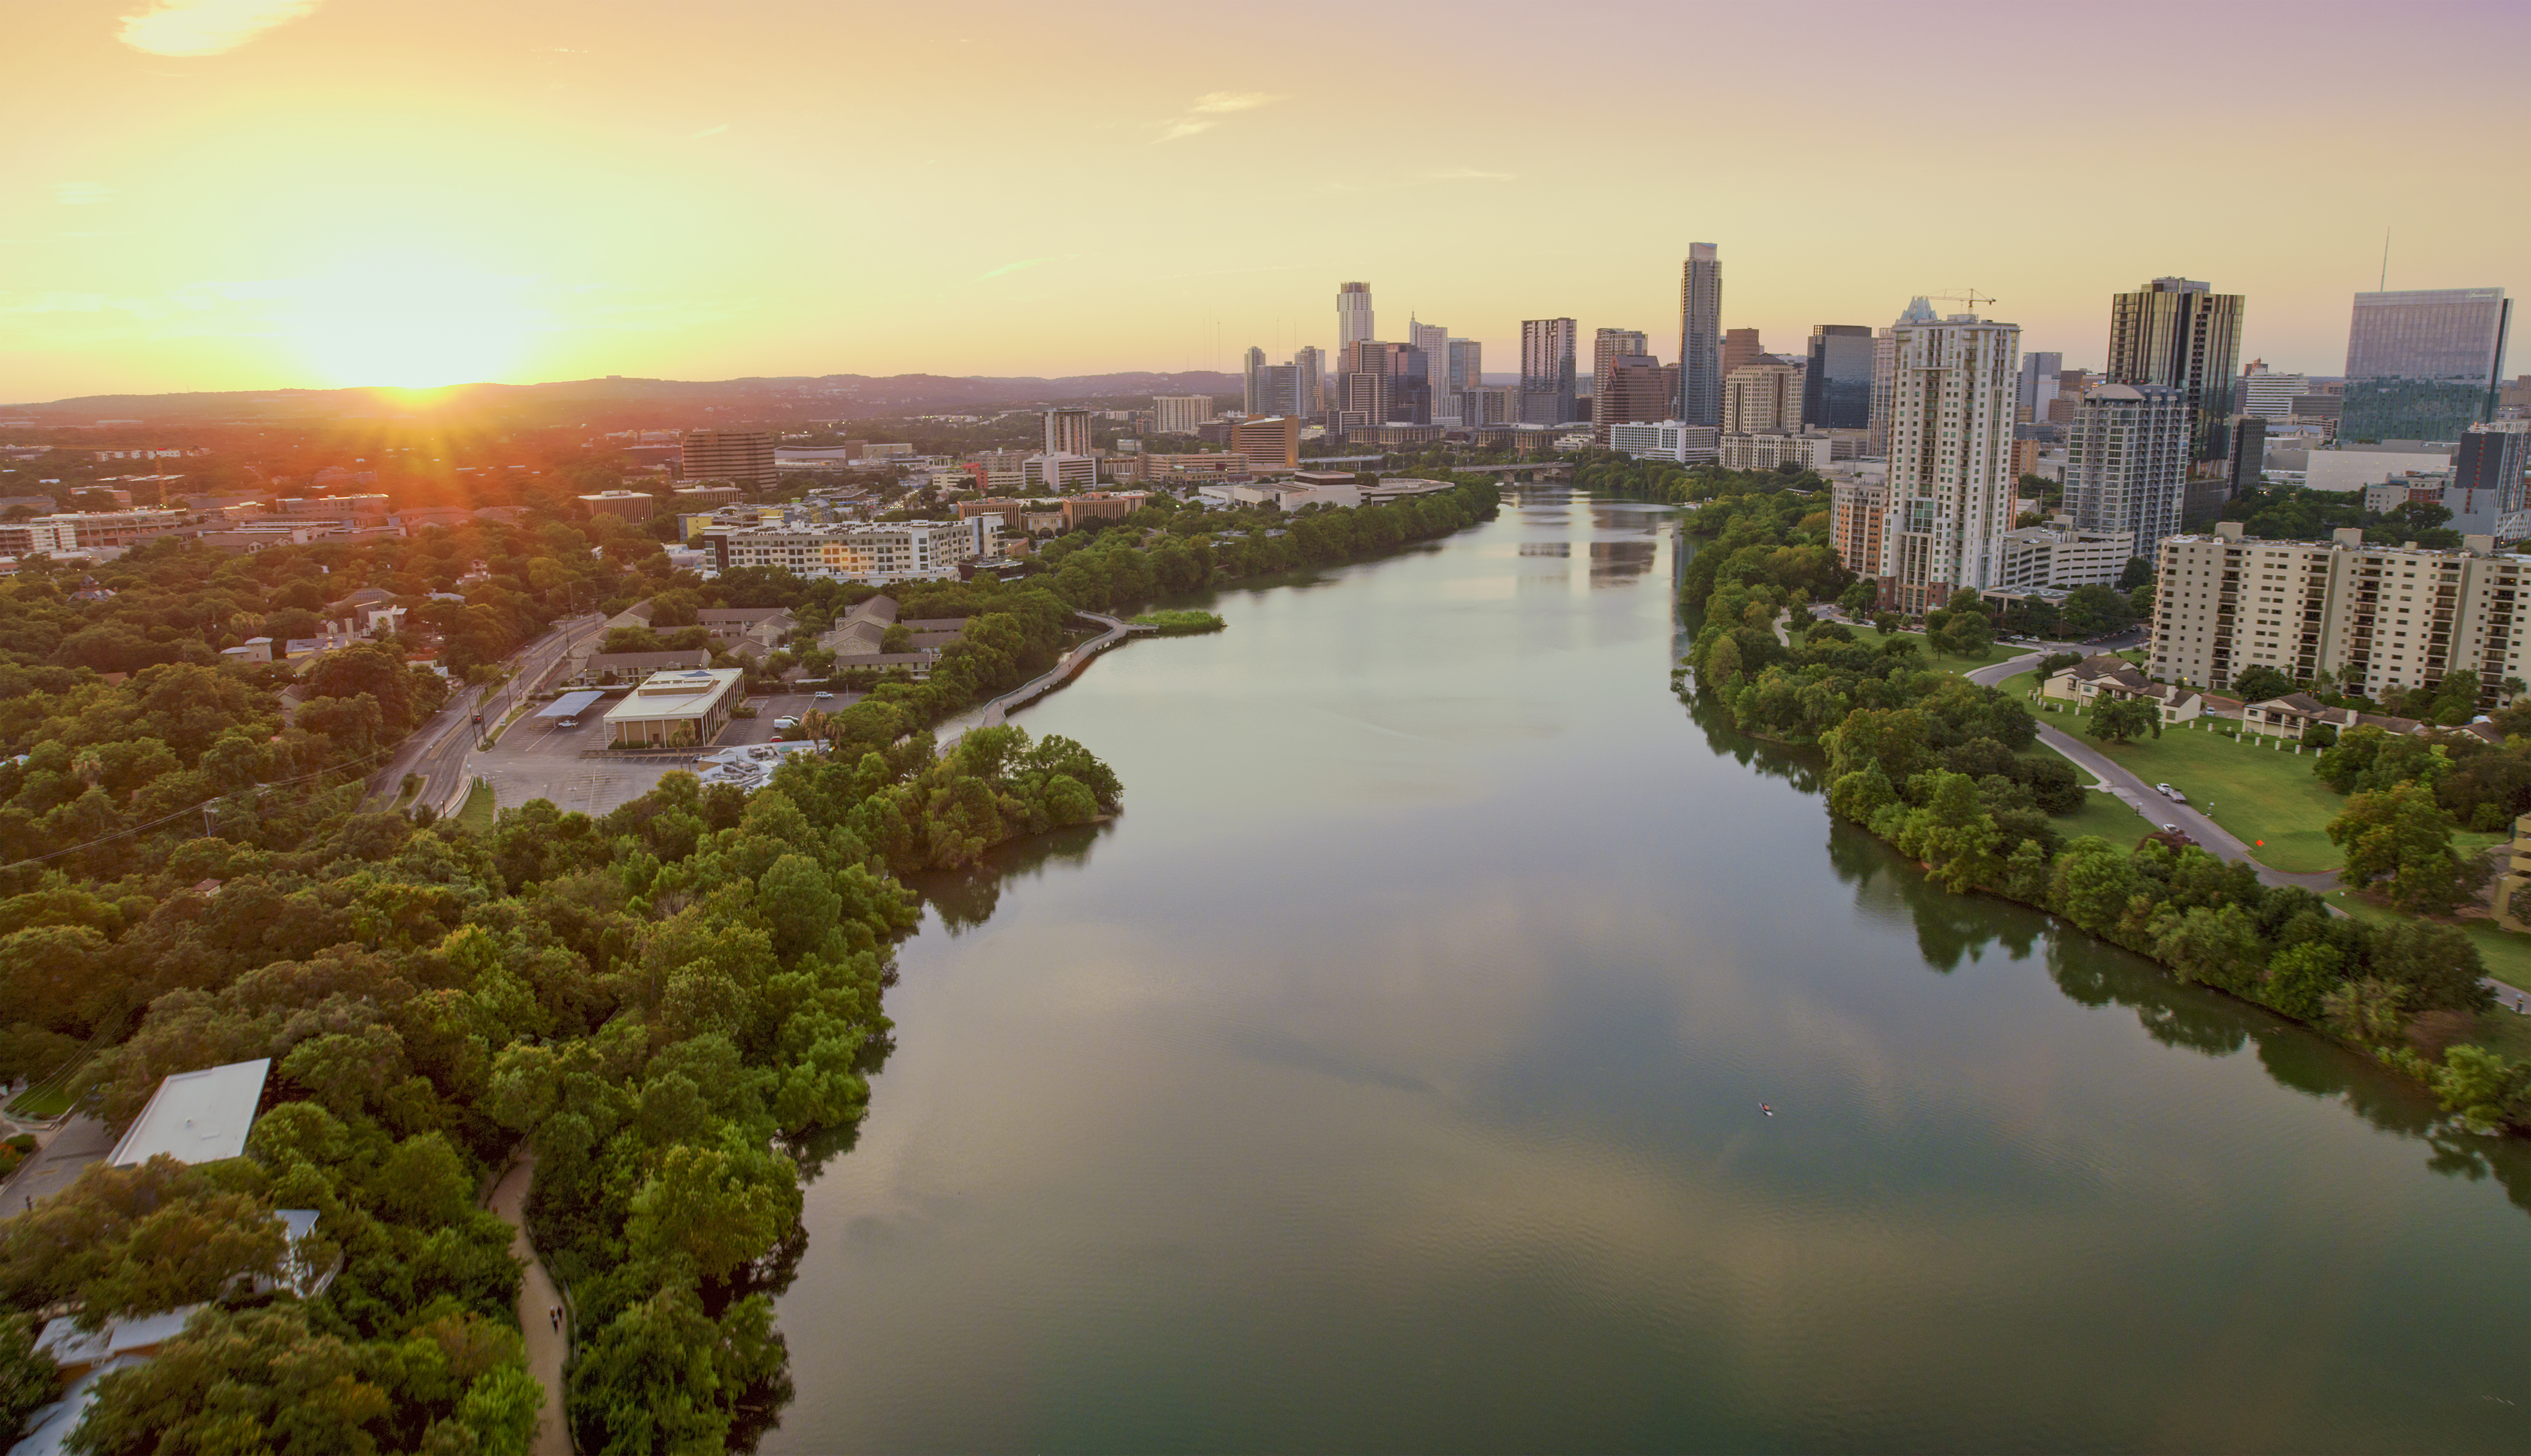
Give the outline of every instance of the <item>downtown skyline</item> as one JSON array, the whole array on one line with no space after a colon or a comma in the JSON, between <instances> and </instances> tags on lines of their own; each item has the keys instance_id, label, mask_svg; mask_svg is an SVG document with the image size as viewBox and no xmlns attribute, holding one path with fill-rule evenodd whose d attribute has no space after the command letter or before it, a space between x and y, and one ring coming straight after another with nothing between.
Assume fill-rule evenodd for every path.
<instances>
[{"instance_id":1,"label":"downtown skyline","mask_svg":"<svg viewBox=\"0 0 2531 1456\"><path fill-rule=\"evenodd\" d=\"M1343 24L1371 70L1433 66L1475 94L1515 95L1516 67L1424 5L1366 14L1302 5L1289 44L1246 44L1234 12L1112 7L1130 40L1074 86L1094 43L1031 9L980 3L872 16L771 1L703 18L662 5L412 6L329 0L46 6L20 19L21 42L53 62L0 102L25 143L0 168L0 399L25 402L102 392L851 372L1030 375L1239 366L1245 349L1336 348L1333 284L1368 279L1392 339L1410 311L1516 360L1522 318L1645 331L1667 358L1687 245L1712 240L1728 264L1721 322L1795 354L1816 324L1883 325L1914 296L1976 289L2037 348L2092 367L2106 362L2106 300L2157 275L2208 278L2247 299L2242 356L2317 376L2342 373L2352 295L2377 287L2388 227L2390 288L2511 288L2531 195L2433 137L2500 133L2529 17L2503 5L2424 6L2410 31L2454 39L2377 55L2351 7L2171 10L2208 47L2260 58L2214 94L2064 59L2078 16L1983 5L1898 16L1858 7L1829 28L1716 8L1597 7L1520 60L1588 62L1612 88L1658 92L1657 55L1689 34L1755 58L1802 42L1803 85L1772 66L1718 67L1713 105L1598 152L1587 99L1534 120L1478 108L1457 142L1394 167L1322 159L1360 115L1409 103L1357 95L1299 43L1313 26ZM1985 129L1954 169L1929 171L1875 78L1956 65L1960 54L2049 99L2000 105L1988 92L1913 102L1924 125ZM2258 187L2257 136L2324 141L2331 188ZM2113 137L2147 159L2213 136L2243 142L2239 167L2140 163L2097 176L2086 145ZM1705 133L1754 129L1795 145L1698 145L1684 185L1646 192L1639 178ZM2072 194L2102 179L2143 225L2109 227ZM2420 98L2390 121L2351 109L2387 85ZM944 110L925 98L983 84L985 103Z\"/></svg>"}]
</instances>

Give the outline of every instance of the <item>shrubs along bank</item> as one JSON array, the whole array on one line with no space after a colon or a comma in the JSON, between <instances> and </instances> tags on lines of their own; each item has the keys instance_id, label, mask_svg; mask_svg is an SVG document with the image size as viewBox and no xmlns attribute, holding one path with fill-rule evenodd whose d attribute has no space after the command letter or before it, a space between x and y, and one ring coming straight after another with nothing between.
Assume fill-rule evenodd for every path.
<instances>
[{"instance_id":1,"label":"shrubs along bank","mask_svg":"<svg viewBox=\"0 0 2531 1456\"><path fill-rule=\"evenodd\" d=\"M2309 890L2263 885L2252 868L2151 837L2130 850L2092 836L2065 841L2049 822L2083 802L2070 763L2031 756L2036 721L2014 696L1924 668L1911 642L1863 645L1834 624L1805 625L1803 605L1848 586L1806 501L1763 483L1708 502L1686 524L1701 545L1682 574L1682 606L1698 633L1691 655L1698 690L1720 700L1743 732L1827 752L1829 809L1921 862L1934 882L1953 892L1984 891L2052 911L2088 932L2163 963L2181 978L2217 987L2321 1029L2428 1083L2450 1110L2480 1129L2531 1127L2531 1066L2457 1040L2491 1003L2478 949L2458 927L2418 922L2377 925L2334 915ZM2323 767L2352 784L2390 776L2379 746ZM1788 612L1796 638L1788 646L1773 628Z\"/></svg>"}]
</instances>

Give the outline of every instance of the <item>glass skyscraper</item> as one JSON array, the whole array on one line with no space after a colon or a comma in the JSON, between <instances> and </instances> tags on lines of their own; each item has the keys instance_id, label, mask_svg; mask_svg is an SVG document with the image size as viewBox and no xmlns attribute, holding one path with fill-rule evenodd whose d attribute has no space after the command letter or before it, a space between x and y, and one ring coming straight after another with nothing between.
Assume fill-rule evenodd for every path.
<instances>
[{"instance_id":1,"label":"glass skyscraper","mask_svg":"<svg viewBox=\"0 0 2531 1456\"><path fill-rule=\"evenodd\" d=\"M1721 285L1717 247L1708 243L1692 243L1682 270L1681 305L1681 344L1677 368L1679 379L1678 418L1688 424L1719 426L1721 412L1720 309Z\"/></svg>"},{"instance_id":2,"label":"glass skyscraper","mask_svg":"<svg viewBox=\"0 0 2531 1456\"><path fill-rule=\"evenodd\" d=\"M2111 300L2110 334L2107 373L2110 382L2129 385L2159 385L2180 390L2190 412L2191 461L2219 461L2228 458L2227 419L2231 415L2236 362L2244 309L2242 296L2214 294L2206 282L2165 276Z\"/></svg>"},{"instance_id":3,"label":"glass skyscraper","mask_svg":"<svg viewBox=\"0 0 2531 1456\"><path fill-rule=\"evenodd\" d=\"M1804 378L1803 422L1814 427L1864 429L1870 425L1874 360L1873 330L1863 325L1815 325L1810 336L1808 368Z\"/></svg>"},{"instance_id":4,"label":"glass skyscraper","mask_svg":"<svg viewBox=\"0 0 2531 1456\"><path fill-rule=\"evenodd\" d=\"M2361 293L2354 296L2346 368L2345 402L2337 433L2342 441L2407 439L2458 441L2471 423L2491 419L2503 364L2510 305L2501 287Z\"/></svg>"}]
</instances>

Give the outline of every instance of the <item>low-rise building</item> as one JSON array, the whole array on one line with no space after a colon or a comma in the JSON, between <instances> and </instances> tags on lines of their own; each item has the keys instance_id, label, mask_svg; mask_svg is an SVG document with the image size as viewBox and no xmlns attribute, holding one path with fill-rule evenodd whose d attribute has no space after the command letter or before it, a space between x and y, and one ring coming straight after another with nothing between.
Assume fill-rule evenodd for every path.
<instances>
[{"instance_id":1,"label":"low-rise building","mask_svg":"<svg viewBox=\"0 0 2531 1456\"><path fill-rule=\"evenodd\" d=\"M162 1154L188 1164L214 1162L243 1155L271 1064L267 1057L165 1076L143 1109L106 1158L111 1167L131 1167Z\"/></svg>"},{"instance_id":2,"label":"low-rise building","mask_svg":"<svg viewBox=\"0 0 2531 1456\"><path fill-rule=\"evenodd\" d=\"M1060 503L1064 531L1070 531L1091 520L1123 520L1152 498L1148 491L1091 491L1080 495L1064 497Z\"/></svg>"},{"instance_id":3,"label":"low-rise building","mask_svg":"<svg viewBox=\"0 0 2531 1456\"><path fill-rule=\"evenodd\" d=\"M636 523L647 523L660 510L657 498L649 493L617 489L579 495L578 500L586 512L591 516L608 515Z\"/></svg>"},{"instance_id":4,"label":"low-rise building","mask_svg":"<svg viewBox=\"0 0 2531 1456\"><path fill-rule=\"evenodd\" d=\"M880 583L908 580L937 580L957 576L960 563L1001 553L1002 517L992 514L954 522L811 524L716 529L703 534L698 542L713 553L714 568L724 571L750 567L781 568L805 577L821 577Z\"/></svg>"},{"instance_id":5,"label":"low-rise building","mask_svg":"<svg viewBox=\"0 0 2531 1456\"><path fill-rule=\"evenodd\" d=\"M2015 529L2000 536L1995 588L2005 591L2067 590L2086 586L2115 586L2131 557L2132 538L2127 532L2079 530L2067 525Z\"/></svg>"},{"instance_id":6,"label":"low-rise building","mask_svg":"<svg viewBox=\"0 0 2531 1456\"><path fill-rule=\"evenodd\" d=\"M1685 464L1718 461L1720 431L1713 426L1689 425L1675 420L1651 423L1611 423L1607 429L1609 450L1638 459L1663 459Z\"/></svg>"},{"instance_id":7,"label":"low-rise building","mask_svg":"<svg viewBox=\"0 0 2531 1456\"><path fill-rule=\"evenodd\" d=\"M725 724L741 693L745 675L741 669L687 668L653 673L604 716L609 747L700 747L710 743Z\"/></svg>"}]
</instances>

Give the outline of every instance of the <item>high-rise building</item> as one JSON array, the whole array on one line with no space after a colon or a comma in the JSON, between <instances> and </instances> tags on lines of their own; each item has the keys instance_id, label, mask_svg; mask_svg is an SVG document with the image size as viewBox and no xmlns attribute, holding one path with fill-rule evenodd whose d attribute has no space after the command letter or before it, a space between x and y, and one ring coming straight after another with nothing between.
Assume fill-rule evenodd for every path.
<instances>
[{"instance_id":1,"label":"high-rise building","mask_svg":"<svg viewBox=\"0 0 2531 1456\"><path fill-rule=\"evenodd\" d=\"M1300 375L1301 415L1307 419L1315 420L1325 414L1324 383L1325 361L1322 352L1314 346L1305 346L1293 352L1293 365Z\"/></svg>"},{"instance_id":2,"label":"high-rise building","mask_svg":"<svg viewBox=\"0 0 2531 1456\"><path fill-rule=\"evenodd\" d=\"M1722 370L1720 341L1721 275L1716 245L1694 242L1683 264L1681 292L1681 345L1678 356L1679 395L1677 418L1689 425L1718 426L1720 422Z\"/></svg>"},{"instance_id":3,"label":"high-rise building","mask_svg":"<svg viewBox=\"0 0 2531 1456\"><path fill-rule=\"evenodd\" d=\"M1862 325L1821 325L1812 328L1804 386L1802 423L1820 428L1864 429L1869 428L1874 358L1872 330Z\"/></svg>"},{"instance_id":4,"label":"high-rise building","mask_svg":"<svg viewBox=\"0 0 2531 1456\"><path fill-rule=\"evenodd\" d=\"M1725 375L1722 432L1725 436L1766 433L1797 433L1801 426L1802 401L1801 371L1785 364L1765 362L1746 364Z\"/></svg>"},{"instance_id":5,"label":"high-rise building","mask_svg":"<svg viewBox=\"0 0 2531 1456\"><path fill-rule=\"evenodd\" d=\"M2510 305L2501 287L2363 293L2355 294L2346 365L2345 402L2339 424L2339 437L2350 440L2423 439L2456 441L2470 423L2492 419L2503 370Z\"/></svg>"},{"instance_id":6,"label":"high-rise building","mask_svg":"<svg viewBox=\"0 0 2531 1456\"><path fill-rule=\"evenodd\" d=\"M2281 424L2291 420L2293 401L2308 390L2308 377L2299 373L2282 373L2270 370L2260 359L2246 366L2239 382L2235 414L2253 416Z\"/></svg>"},{"instance_id":7,"label":"high-rise building","mask_svg":"<svg viewBox=\"0 0 2531 1456\"><path fill-rule=\"evenodd\" d=\"M2161 540L2180 532L2189 468L2191 415L2184 392L2172 386L2107 384L2088 390L2080 400L2067 437L2064 492L2077 530L2129 533L2135 554L2151 560L2157 557Z\"/></svg>"},{"instance_id":8,"label":"high-rise building","mask_svg":"<svg viewBox=\"0 0 2531 1456\"><path fill-rule=\"evenodd\" d=\"M2017 409L2021 422L2045 422L2046 405L2057 395L2063 356L2058 352L2026 352L2022 358L2018 385Z\"/></svg>"},{"instance_id":9,"label":"high-rise building","mask_svg":"<svg viewBox=\"0 0 2531 1456\"><path fill-rule=\"evenodd\" d=\"M1522 423L1559 424L1574 420L1576 412L1576 362L1578 326L1571 317L1523 320L1522 325Z\"/></svg>"},{"instance_id":10,"label":"high-rise building","mask_svg":"<svg viewBox=\"0 0 2531 1456\"><path fill-rule=\"evenodd\" d=\"M1990 586L2000 536L2014 525L2016 493L2011 468L2020 332L2018 326L1957 313L1938 322L1901 322L1895 325L1888 428L1888 501L1879 568L1882 599L1900 611L1919 612L1942 605L1959 588L1983 589Z\"/></svg>"},{"instance_id":11,"label":"high-rise building","mask_svg":"<svg viewBox=\"0 0 2531 1456\"><path fill-rule=\"evenodd\" d=\"M1429 362L1421 351L1410 345L1365 339L1347 347L1339 364L1347 393L1340 405L1344 424L1360 427L1392 422L1430 424L1432 406ZM1379 381L1376 386L1361 381L1375 377ZM1355 420L1355 414L1369 417Z\"/></svg>"},{"instance_id":12,"label":"high-rise building","mask_svg":"<svg viewBox=\"0 0 2531 1456\"><path fill-rule=\"evenodd\" d=\"M1214 418L1213 398L1207 395L1153 396L1154 433L1173 435L1195 435L1202 425Z\"/></svg>"},{"instance_id":13,"label":"high-rise building","mask_svg":"<svg viewBox=\"0 0 2531 1456\"><path fill-rule=\"evenodd\" d=\"M1882 537L1887 514L1887 481L1857 476L1833 480L1831 487L1831 543L1838 553L1840 564L1863 575L1875 574L1881 555Z\"/></svg>"},{"instance_id":14,"label":"high-rise building","mask_svg":"<svg viewBox=\"0 0 2531 1456\"><path fill-rule=\"evenodd\" d=\"M2228 499L2263 483L2267 427L2270 422L2266 417L2245 413L2235 417L2232 422L2229 466L2224 476L2224 496Z\"/></svg>"},{"instance_id":15,"label":"high-rise building","mask_svg":"<svg viewBox=\"0 0 2531 1456\"><path fill-rule=\"evenodd\" d=\"M1422 324L1410 312L1409 343L1423 354L1430 391L1431 407L1430 422L1454 415L1455 399L1446 388L1446 366L1448 355L1448 330L1446 326Z\"/></svg>"},{"instance_id":16,"label":"high-rise building","mask_svg":"<svg viewBox=\"0 0 2531 1456\"><path fill-rule=\"evenodd\" d=\"M1617 424L1659 422L1668 410L1670 372L1651 354L1614 357L1601 368L1593 398L1594 439L1605 445L1611 428Z\"/></svg>"},{"instance_id":17,"label":"high-rise building","mask_svg":"<svg viewBox=\"0 0 2531 1456\"><path fill-rule=\"evenodd\" d=\"M1651 355L1646 335L1640 331L1603 327L1596 330L1592 355L1593 391L1590 411L1596 442L1605 444L1607 424L1651 418L1665 418L1668 408L1666 400L1658 405L1656 417L1618 412L1613 402L1611 372L1619 360L1642 360Z\"/></svg>"},{"instance_id":18,"label":"high-rise building","mask_svg":"<svg viewBox=\"0 0 2531 1456\"><path fill-rule=\"evenodd\" d=\"M771 432L699 429L686 431L680 438L679 476L685 480L727 479L744 486L770 487L777 483L775 437Z\"/></svg>"},{"instance_id":19,"label":"high-rise building","mask_svg":"<svg viewBox=\"0 0 2531 1456\"><path fill-rule=\"evenodd\" d=\"M1062 408L1045 411L1043 417L1043 449L1045 453L1090 457L1093 453L1092 411L1078 408Z\"/></svg>"},{"instance_id":20,"label":"high-rise building","mask_svg":"<svg viewBox=\"0 0 2531 1456\"><path fill-rule=\"evenodd\" d=\"M2231 398L2244 308L2242 295L2215 295L2207 283L2164 276L2132 292L2112 296L2107 375L2110 382L2131 385L2159 385L2180 389L2190 411L2191 462L2222 461L2227 457L2225 421L2234 411Z\"/></svg>"},{"instance_id":21,"label":"high-rise building","mask_svg":"<svg viewBox=\"0 0 2531 1456\"><path fill-rule=\"evenodd\" d=\"M1725 382L1737 368L1765 361L1767 356L1762 343L1760 330L1753 328L1727 329L1723 335L1721 350L1721 372Z\"/></svg>"},{"instance_id":22,"label":"high-rise building","mask_svg":"<svg viewBox=\"0 0 2531 1456\"><path fill-rule=\"evenodd\" d=\"M2531 420L2511 420L2474 424L2462 433L2454 463L2453 486L2460 491L2488 493L2494 513L2501 516L2524 510L2531 502L2526 496L2525 472L2531 472ZM2465 504L2473 511L2480 505L2474 498Z\"/></svg>"},{"instance_id":23,"label":"high-rise building","mask_svg":"<svg viewBox=\"0 0 2531 1456\"><path fill-rule=\"evenodd\" d=\"M1367 282L1346 282L1341 284L1337 302L1337 348L1339 355L1348 347L1358 342L1371 340L1377 337L1371 292Z\"/></svg>"},{"instance_id":24,"label":"high-rise building","mask_svg":"<svg viewBox=\"0 0 2531 1456\"><path fill-rule=\"evenodd\" d=\"M1452 398L1454 410L1457 396L1483 385L1481 342L1469 339L1454 338L1448 340L1443 367L1443 386Z\"/></svg>"},{"instance_id":25,"label":"high-rise building","mask_svg":"<svg viewBox=\"0 0 2531 1456\"><path fill-rule=\"evenodd\" d=\"M1912 323L1930 323L1938 319L1927 297L1916 296L1889 328L1880 330L1874 337L1873 377L1866 452L1875 458L1888 454L1889 424L1898 355L1896 328ZM1864 570L1859 564L1852 569Z\"/></svg>"},{"instance_id":26,"label":"high-rise building","mask_svg":"<svg viewBox=\"0 0 2531 1456\"><path fill-rule=\"evenodd\" d=\"M1243 413L1252 416L1269 413L1271 408L1265 404L1261 393L1262 375L1266 366L1266 356L1261 347L1252 346L1246 352L1244 363Z\"/></svg>"},{"instance_id":27,"label":"high-rise building","mask_svg":"<svg viewBox=\"0 0 2531 1456\"><path fill-rule=\"evenodd\" d=\"M1493 425L1518 424L1519 391L1511 386L1488 386L1477 383L1461 391L1458 406L1462 425L1470 428Z\"/></svg>"},{"instance_id":28,"label":"high-rise building","mask_svg":"<svg viewBox=\"0 0 2531 1456\"><path fill-rule=\"evenodd\" d=\"M1228 443L1230 452L1243 456L1253 465L1262 468L1297 469L1300 420L1290 416L1267 416L1243 420L1232 424Z\"/></svg>"}]
</instances>

